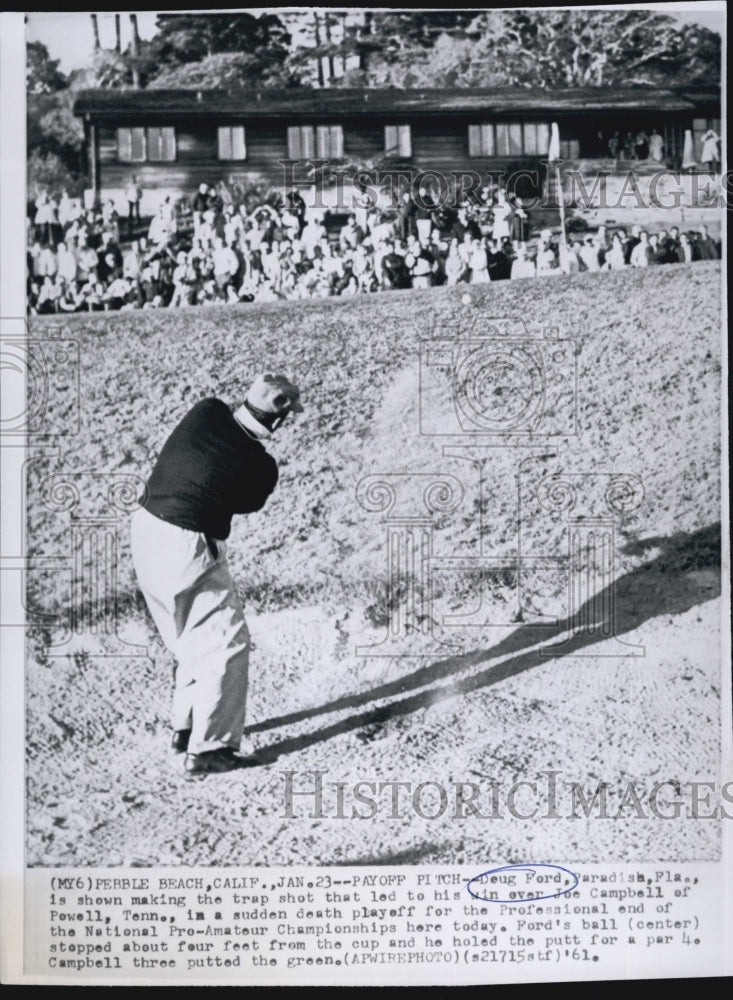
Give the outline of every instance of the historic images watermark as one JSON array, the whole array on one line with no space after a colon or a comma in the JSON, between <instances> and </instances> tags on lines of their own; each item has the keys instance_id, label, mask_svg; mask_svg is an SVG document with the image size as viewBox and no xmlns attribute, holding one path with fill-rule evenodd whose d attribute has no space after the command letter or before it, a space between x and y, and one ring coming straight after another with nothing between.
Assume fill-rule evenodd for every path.
<instances>
[{"instance_id":1,"label":"historic images watermark","mask_svg":"<svg viewBox=\"0 0 733 1000\"><path fill-rule=\"evenodd\" d=\"M520 198L526 210L557 209L559 204L557 187L549 179L561 174L565 203L583 209L639 210L644 209L678 210L682 208L729 209L733 203L733 170L718 174L679 171L667 167L643 172L634 169L610 171L569 167L562 161L540 160L540 169L524 168L507 172L496 170L479 171L466 169L446 171L405 167L349 167L324 159L284 159L277 162L282 166L281 183L285 189L301 189L307 197L307 208L351 212L368 199L374 204L397 205L403 191L410 191L416 206L430 210L482 204L481 193L486 187L505 190L510 198ZM329 191L328 204L322 196Z\"/></svg>"},{"instance_id":2,"label":"historic images watermark","mask_svg":"<svg viewBox=\"0 0 733 1000\"><path fill-rule=\"evenodd\" d=\"M447 818L459 821L474 818L489 820L511 818L525 821L579 819L620 820L635 819L676 820L680 819L717 820L733 818L733 781L724 783L669 778L646 785L632 780L625 783L598 781L594 787L565 779L558 770L542 771L534 780L520 780L507 784L487 776L462 780L386 781L365 777L347 782L324 780L325 770L281 771L282 819L302 818L340 820L401 820L412 817L427 820Z\"/></svg>"}]
</instances>

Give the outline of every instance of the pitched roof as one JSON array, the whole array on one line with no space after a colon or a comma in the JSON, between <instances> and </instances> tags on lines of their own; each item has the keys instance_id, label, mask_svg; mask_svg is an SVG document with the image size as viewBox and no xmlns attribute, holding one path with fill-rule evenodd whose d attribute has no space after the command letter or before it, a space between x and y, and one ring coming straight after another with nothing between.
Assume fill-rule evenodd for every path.
<instances>
[{"instance_id":1,"label":"pitched roof","mask_svg":"<svg viewBox=\"0 0 733 1000\"><path fill-rule=\"evenodd\" d=\"M631 87L621 88L532 89L524 88L472 89L308 89L304 88L244 90L80 90L74 105L76 115L90 114L95 117L129 117L142 113L213 114L244 114L248 117L271 116L299 118L332 115L432 114L514 112L533 110L548 112L578 112L613 110L692 110L699 104L720 101L719 92L714 88L697 89L692 87L673 89Z\"/></svg>"}]
</instances>

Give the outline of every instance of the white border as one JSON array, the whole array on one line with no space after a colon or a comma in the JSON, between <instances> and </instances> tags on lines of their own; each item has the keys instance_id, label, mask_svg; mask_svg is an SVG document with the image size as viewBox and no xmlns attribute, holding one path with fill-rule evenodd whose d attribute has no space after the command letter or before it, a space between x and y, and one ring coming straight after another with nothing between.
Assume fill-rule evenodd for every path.
<instances>
[{"instance_id":1,"label":"white border","mask_svg":"<svg viewBox=\"0 0 733 1000\"><path fill-rule=\"evenodd\" d=\"M24 698L24 629L12 628L3 631L0 679L0 899L0 979L4 982L27 983L39 981L23 974L24 817L25 813L23 754L25 713ZM25 18L22 12L0 13L0 251L0 319L23 317L25 311ZM721 416L721 448L723 551L721 670L722 781L733 781L733 720L731 712L731 677L727 667L731 653L730 621L724 610L730 610L730 533L728 519L728 404L724 397ZM727 975L733 974L733 884L729 869L733 855L733 823L724 824L722 868L726 883L726 905L721 917L723 939L728 945L722 960ZM686 3L586 5L614 9L653 9L672 14L692 10L726 13L725 3L709 2ZM24 409L24 391L18 379L4 379L0 404L3 414L17 414ZM6 463L0 463L0 477L4 504L19 505L20 496ZM723 33L721 125L724 170L727 137L726 66L726 37ZM0 620L20 621L24 611L6 589L0 591ZM727 330L727 287L723 281L721 290L723 323L721 334ZM727 385L728 359L726 339L723 335L723 385ZM0 553L14 551L13 542L0 535ZM87 985L119 981L90 979L78 979ZM166 980L140 978L134 981L162 985ZM722 226L724 261L727 257L727 232Z\"/></svg>"}]
</instances>

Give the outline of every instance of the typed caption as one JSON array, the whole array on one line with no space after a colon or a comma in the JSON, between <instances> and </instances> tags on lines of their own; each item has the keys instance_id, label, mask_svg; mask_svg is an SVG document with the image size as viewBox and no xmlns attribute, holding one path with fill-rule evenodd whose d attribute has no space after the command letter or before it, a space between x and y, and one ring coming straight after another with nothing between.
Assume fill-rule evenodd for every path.
<instances>
[{"instance_id":1,"label":"typed caption","mask_svg":"<svg viewBox=\"0 0 733 1000\"><path fill-rule=\"evenodd\" d=\"M679 973L714 975L721 953L721 881L714 865L651 865L601 866L529 863L445 869L256 869L27 871L25 974L57 981L140 982L342 983L457 982L466 983L590 979Z\"/></svg>"}]
</instances>

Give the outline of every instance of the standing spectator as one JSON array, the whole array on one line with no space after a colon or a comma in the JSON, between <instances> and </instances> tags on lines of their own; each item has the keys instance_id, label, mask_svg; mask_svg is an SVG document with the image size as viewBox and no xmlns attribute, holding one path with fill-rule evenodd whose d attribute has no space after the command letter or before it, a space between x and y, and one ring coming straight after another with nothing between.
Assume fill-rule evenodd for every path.
<instances>
[{"instance_id":1,"label":"standing spectator","mask_svg":"<svg viewBox=\"0 0 733 1000\"><path fill-rule=\"evenodd\" d=\"M599 248L596 239L591 235L587 235L583 244L579 252L579 258L586 271L596 272L600 270Z\"/></svg>"},{"instance_id":2,"label":"standing spectator","mask_svg":"<svg viewBox=\"0 0 733 1000\"><path fill-rule=\"evenodd\" d=\"M518 198L513 204L512 227L511 237L515 243L527 244L530 234L530 215Z\"/></svg>"},{"instance_id":3,"label":"standing spectator","mask_svg":"<svg viewBox=\"0 0 733 1000\"><path fill-rule=\"evenodd\" d=\"M374 202L368 190L360 190L358 194L354 196L353 202L355 221L356 225L366 234L369 230L369 224L374 208Z\"/></svg>"},{"instance_id":4,"label":"standing spectator","mask_svg":"<svg viewBox=\"0 0 733 1000\"><path fill-rule=\"evenodd\" d=\"M298 224L297 236L299 239L305 226L306 210L306 205L301 195L296 189L292 189L287 196L287 200L290 210L297 220Z\"/></svg>"},{"instance_id":5,"label":"standing spectator","mask_svg":"<svg viewBox=\"0 0 733 1000\"><path fill-rule=\"evenodd\" d=\"M77 253L77 263L79 280L82 285L86 284L90 279L97 280L97 270L99 261L97 252L93 247L86 245L82 237Z\"/></svg>"},{"instance_id":6,"label":"standing spectator","mask_svg":"<svg viewBox=\"0 0 733 1000\"><path fill-rule=\"evenodd\" d=\"M603 268L605 263L606 257L611 248L611 241L606 226L602 224L598 228L595 243L598 249L599 268Z\"/></svg>"},{"instance_id":7,"label":"standing spectator","mask_svg":"<svg viewBox=\"0 0 733 1000\"><path fill-rule=\"evenodd\" d=\"M61 285L51 275L46 275L43 279L40 289L37 301L37 311L39 315L54 314L59 311L58 304L63 292Z\"/></svg>"},{"instance_id":8,"label":"standing spectator","mask_svg":"<svg viewBox=\"0 0 733 1000\"><path fill-rule=\"evenodd\" d=\"M109 199L103 203L102 212L102 226L105 231L112 233L114 241L118 244L120 239L119 228L119 218L113 200Z\"/></svg>"},{"instance_id":9,"label":"standing spectator","mask_svg":"<svg viewBox=\"0 0 733 1000\"><path fill-rule=\"evenodd\" d=\"M450 240L447 257L445 263L446 282L448 286L454 286L464 279L467 273L468 269L459 252L459 246L458 241L455 237Z\"/></svg>"},{"instance_id":10,"label":"standing spectator","mask_svg":"<svg viewBox=\"0 0 733 1000\"><path fill-rule=\"evenodd\" d=\"M506 254L501 250L498 241L493 238L489 240L486 254L487 262L487 269L490 281L506 280L510 278L511 270L511 266Z\"/></svg>"},{"instance_id":11,"label":"standing spectator","mask_svg":"<svg viewBox=\"0 0 733 1000\"><path fill-rule=\"evenodd\" d=\"M720 139L719 135L712 129L708 129L702 138L702 146L700 158L700 162L707 167L710 172L717 174L720 170L720 155L719 151Z\"/></svg>"},{"instance_id":12,"label":"standing spectator","mask_svg":"<svg viewBox=\"0 0 733 1000\"><path fill-rule=\"evenodd\" d=\"M132 290L132 283L120 275L114 277L107 287L103 296L104 308L107 310L111 309L116 311L121 309L128 303L128 299Z\"/></svg>"},{"instance_id":13,"label":"standing spectator","mask_svg":"<svg viewBox=\"0 0 733 1000\"><path fill-rule=\"evenodd\" d=\"M642 130L637 135L634 141L634 150L635 158L640 161L644 161L648 158L649 152L649 142L646 133Z\"/></svg>"},{"instance_id":14,"label":"standing spectator","mask_svg":"<svg viewBox=\"0 0 733 1000\"><path fill-rule=\"evenodd\" d=\"M694 251L693 245L690 240L687 233L682 233L679 238L679 243L677 252L679 261L683 263L692 263L697 257Z\"/></svg>"},{"instance_id":15,"label":"standing spectator","mask_svg":"<svg viewBox=\"0 0 733 1000\"><path fill-rule=\"evenodd\" d=\"M616 233L613 237L611 247L605 257L605 265L607 270L621 270L626 266L624 245L620 233Z\"/></svg>"},{"instance_id":16,"label":"standing spectator","mask_svg":"<svg viewBox=\"0 0 733 1000\"><path fill-rule=\"evenodd\" d=\"M56 205L49 197L48 192L44 189L39 194L35 202L36 211L34 221L36 239L48 243L53 239L54 235L53 229L57 223Z\"/></svg>"},{"instance_id":17,"label":"standing spectator","mask_svg":"<svg viewBox=\"0 0 733 1000\"><path fill-rule=\"evenodd\" d=\"M61 196L58 205L58 222L64 232L73 220L73 205L66 188L63 188Z\"/></svg>"},{"instance_id":18,"label":"standing spectator","mask_svg":"<svg viewBox=\"0 0 733 1000\"><path fill-rule=\"evenodd\" d=\"M346 226L341 229L339 240L339 244L342 250L352 250L362 243L365 237L365 231L357 224L355 215L351 214L348 218Z\"/></svg>"},{"instance_id":19,"label":"standing spectator","mask_svg":"<svg viewBox=\"0 0 733 1000\"><path fill-rule=\"evenodd\" d=\"M718 260L720 256L716 243L710 238L706 225L701 225L699 231L699 235L696 241L696 245L699 253L702 260Z\"/></svg>"},{"instance_id":20,"label":"standing spectator","mask_svg":"<svg viewBox=\"0 0 733 1000\"><path fill-rule=\"evenodd\" d=\"M176 260L177 265L173 272L173 293L167 308L174 308L182 305L191 304L195 295L196 273L194 268L185 252L179 252Z\"/></svg>"},{"instance_id":21,"label":"standing spectator","mask_svg":"<svg viewBox=\"0 0 733 1000\"><path fill-rule=\"evenodd\" d=\"M500 244L503 239L511 236L512 229L511 222L513 211L512 207L507 200L506 195L504 190L500 188L497 195L497 200L493 208L493 217L492 238Z\"/></svg>"},{"instance_id":22,"label":"standing spectator","mask_svg":"<svg viewBox=\"0 0 733 1000\"><path fill-rule=\"evenodd\" d=\"M398 210L398 216L396 228L399 237L403 242L416 232L415 221L416 208L411 193L405 190L402 194Z\"/></svg>"},{"instance_id":23,"label":"standing spectator","mask_svg":"<svg viewBox=\"0 0 733 1000\"><path fill-rule=\"evenodd\" d=\"M128 251L124 252L122 263L122 272L125 277L133 281L137 281L140 275L144 261L144 255L140 248L140 241L133 241Z\"/></svg>"},{"instance_id":24,"label":"standing spectator","mask_svg":"<svg viewBox=\"0 0 733 1000\"><path fill-rule=\"evenodd\" d=\"M430 193L425 187L421 187L418 193L418 197L414 199L414 215L417 234L420 244L425 243L429 239L432 228L432 215L437 206Z\"/></svg>"},{"instance_id":25,"label":"standing spectator","mask_svg":"<svg viewBox=\"0 0 733 1000\"><path fill-rule=\"evenodd\" d=\"M76 253L70 241L63 242L59 245L57 257L57 264L59 277L63 280L66 285L76 281L78 274L78 266Z\"/></svg>"},{"instance_id":26,"label":"standing spectator","mask_svg":"<svg viewBox=\"0 0 733 1000\"><path fill-rule=\"evenodd\" d=\"M35 239L28 252L30 273L35 277L39 277L39 264L38 264L41 252L43 248L39 239Z\"/></svg>"},{"instance_id":27,"label":"standing spectator","mask_svg":"<svg viewBox=\"0 0 733 1000\"><path fill-rule=\"evenodd\" d=\"M426 245L421 243L416 246L410 251L406 257L406 263L412 275L412 287L416 289L421 289L430 288L433 283L433 273L435 262L428 250Z\"/></svg>"},{"instance_id":28,"label":"standing spectator","mask_svg":"<svg viewBox=\"0 0 733 1000\"><path fill-rule=\"evenodd\" d=\"M526 245L518 245L516 252L516 257L512 264L511 271L511 279L516 279L536 276L536 269L535 262L528 257Z\"/></svg>"},{"instance_id":29,"label":"standing spectator","mask_svg":"<svg viewBox=\"0 0 733 1000\"><path fill-rule=\"evenodd\" d=\"M559 257L559 268L565 274L573 274L578 273L584 268L581 266L580 253L581 246L577 241L573 241L569 244L561 242L559 246L558 259Z\"/></svg>"},{"instance_id":30,"label":"standing spectator","mask_svg":"<svg viewBox=\"0 0 733 1000\"><path fill-rule=\"evenodd\" d=\"M634 247L631 254L630 265L634 267L648 267L652 261L653 251L649 241L649 235L645 230L641 230L639 234L639 241Z\"/></svg>"},{"instance_id":31,"label":"standing spectator","mask_svg":"<svg viewBox=\"0 0 733 1000\"><path fill-rule=\"evenodd\" d=\"M206 210L208 206L208 185L202 182L192 200L191 204L193 217L194 235L197 235L200 226L203 218L203 214Z\"/></svg>"},{"instance_id":32,"label":"standing spectator","mask_svg":"<svg viewBox=\"0 0 733 1000\"><path fill-rule=\"evenodd\" d=\"M550 230L543 230L540 236L536 259L536 269L538 275L556 275L560 273L558 263L558 258L552 243L552 234Z\"/></svg>"},{"instance_id":33,"label":"standing spectator","mask_svg":"<svg viewBox=\"0 0 733 1000\"><path fill-rule=\"evenodd\" d=\"M488 260L487 253L483 238L472 243L470 257L468 262L471 272L471 278L470 280L472 284L481 284L490 282L488 266Z\"/></svg>"},{"instance_id":34,"label":"standing spectator","mask_svg":"<svg viewBox=\"0 0 733 1000\"><path fill-rule=\"evenodd\" d=\"M49 277L54 278L58 269L58 260L53 243L42 247L37 259L36 266L36 275L42 278Z\"/></svg>"},{"instance_id":35,"label":"standing spectator","mask_svg":"<svg viewBox=\"0 0 733 1000\"><path fill-rule=\"evenodd\" d=\"M663 152L664 144L662 136L658 133L656 129L652 129L649 139L649 156L653 161L661 163L663 159Z\"/></svg>"},{"instance_id":36,"label":"standing spectator","mask_svg":"<svg viewBox=\"0 0 733 1000\"><path fill-rule=\"evenodd\" d=\"M390 242L387 246L387 251L382 260L381 265L382 285L383 289L401 289L410 287L410 276L406 265L404 256L398 252L396 242Z\"/></svg>"},{"instance_id":37,"label":"standing spectator","mask_svg":"<svg viewBox=\"0 0 733 1000\"><path fill-rule=\"evenodd\" d=\"M214 267L214 277L217 287L224 290L232 280L239 269L239 262L232 248L225 245L222 239L216 238L214 241L212 258Z\"/></svg>"},{"instance_id":38,"label":"standing spectator","mask_svg":"<svg viewBox=\"0 0 733 1000\"><path fill-rule=\"evenodd\" d=\"M619 131L615 131L608 141L608 151L610 156L614 159L618 158L621 146L621 139Z\"/></svg>"},{"instance_id":39,"label":"standing spectator","mask_svg":"<svg viewBox=\"0 0 733 1000\"><path fill-rule=\"evenodd\" d=\"M625 232L622 230L619 231L624 247L624 259L627 266L631 264L631 258L634 248L639 244L640 240L641 227L637 225L633 225L631 231L631 235L627 241Z\"/></svg>"},{"instance_id":40,"label":"standing spectator","mask_svg":"<svg viewBox=\"0 0 733 1000\"><path fill-rule=\"evenodd\" d=\"M170 213L165 203L162 203L159 207L152 219L148 231L147 238L155 247L162 247L167 243L171 235L171 224ZM165 199L169 203L170 199Z\"/></svg>"},{"instance_id":41,"label":"standing spectator","mask_svg":"<svg viewBox=\"0 0 733 1000\"><path fill-rule=\"evenodd\" d=\"M322 240L326 238L326 231L320 219L315 217L311 217L306 224L301 234L300 238L305 250L306 255L309 259L313 259L315 247L320 244Z\"/></svg>"},{"instance_id":42,"label":"standing spectator","mask_svg":"<svg viewBox=\"0 0 733 1000\"><path fill-rule=\"evenodd\" d=\"M660 264L678 263L677 249L675 240L668 234L666 230L662 229L657 236L655 252L656 252L656 262Z\"/></svg>"},{"instance_id":43,"label":"standing spectator","mask_svg":"<svg viewBox=\"0 0 733 1000\"><path fill-rule=\"evenodd\" d=\"M132 233L134 224L140 225L140 204L142 196L142 192L137 176L133 174L125 189L125 197L128 206L127 221L127 226L128 234Z\"/></svg>"},{"instance_id":44,"label":"standing spectator","mask_svg":"<svg viewBox=\"0 0 733 1000\"><path fill-rule=\"evenodd\" d=\"M83 305L84 299L78 281L72 280L66 287L58 302L58 307L60 311L68 313L79 311Z\"/></svg>"}]
</instances>

